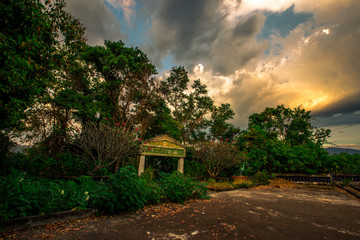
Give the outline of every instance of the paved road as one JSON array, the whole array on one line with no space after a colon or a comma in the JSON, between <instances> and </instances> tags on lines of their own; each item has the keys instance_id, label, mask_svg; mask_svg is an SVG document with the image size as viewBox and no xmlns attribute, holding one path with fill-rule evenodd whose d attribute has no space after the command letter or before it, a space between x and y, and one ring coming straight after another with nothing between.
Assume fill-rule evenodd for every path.
<instances>
[{"instance_id":1,"label":"paved road","mask_svg":"<svg viewBox=\"0 0 360 240\"><path fill-rule=\"evenodd\" d=\"M135 214L131 214L87 221L76 222L63 229L40 228L17 233L17 237L29 238L33 239L37 237L46 236L55 239L182 239L297 239L337 239L360 239L360 201L345 193L331 188L316 188L278 189L261 189L239 190L212 194L212 200L191 202L184 205L171 204L149 207Z\"/></svg>"}]
</instances>

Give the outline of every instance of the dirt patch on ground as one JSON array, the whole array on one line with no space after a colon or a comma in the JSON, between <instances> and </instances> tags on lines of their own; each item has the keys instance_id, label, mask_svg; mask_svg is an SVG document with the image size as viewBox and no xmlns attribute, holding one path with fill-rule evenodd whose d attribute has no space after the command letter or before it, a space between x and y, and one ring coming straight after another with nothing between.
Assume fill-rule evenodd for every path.
<instances>
[{"instance_id":1,"label":"dirt patch on ground","mask_svg":"<svg viewBox=\"0 0 360 240\"><path fill-rule=\"evenodd\" d=\"M212 200L205 200L189 201L184 204L165 204L149 206L135 213L104 217L93 217L43 226L5 234L1 237L11 239L185 239L320 239L360 239L360 201L353 198L348 194L327 186L306 186L281 180L274 180L269 185L250 189L245 189L216 193L211 193Z\"/></svg>"},{"instance_id":2,"label":"dirt patch on ground","mask_svg":"<svg viewBox=\"0 0 360 240\"><path fill-rule=\"evenodd\" d=\"M263 185L252 188L255 189L281 189L285 190L294 189L320 189L318 190L325 189L330 190L335 189L337 189L332 186L323 185L303 184L296 183L283 179L279 179L275 178L277 179L272 179L268 185Z\"/></svg>"}]
</instances>

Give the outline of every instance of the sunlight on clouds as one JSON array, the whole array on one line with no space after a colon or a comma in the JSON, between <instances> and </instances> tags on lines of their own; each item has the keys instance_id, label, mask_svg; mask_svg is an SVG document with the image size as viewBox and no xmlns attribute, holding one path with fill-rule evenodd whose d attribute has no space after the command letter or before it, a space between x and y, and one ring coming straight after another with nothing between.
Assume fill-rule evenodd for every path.
<instances>
[{"instance_id":1,"label":"sunlight on clouds","mask_svg":"<svg viewBox=\"0 0 360 240\"><path fill-rule=\"evenodd\" d=\"M283 11L292 6L296 1L282 0L243 0L241 4L241 8L239 12L237 13L240 15L244 15L257 10L278 11Z\"/></svg>"},{"instance_id":2,"label":"sunlight on clouds","mask_svg":"<svg viewBox=\"0 0 360 240\"><path fill-rule=\"evenodd\" d=\"M306 109L311 110L319 108L324 107L332 101L329 100L329 96L326 95L322 96L319 97L319 94L322 94L317 91L310 91L307 93L305 93L303 97L295 100L295 102L294 100L295 105L301 105Z\"/></svg>"},{"instance_id":3,"label":"sunlight on clouds","mask_svg":"<svg viewBox=\"0 0 360 240\"><path fill-rule=\"evenodd\" d=\"M331 34L330 33L330 29L323 29L323 31L321 31L327 35Z\"/></svg>"}]
</instances>

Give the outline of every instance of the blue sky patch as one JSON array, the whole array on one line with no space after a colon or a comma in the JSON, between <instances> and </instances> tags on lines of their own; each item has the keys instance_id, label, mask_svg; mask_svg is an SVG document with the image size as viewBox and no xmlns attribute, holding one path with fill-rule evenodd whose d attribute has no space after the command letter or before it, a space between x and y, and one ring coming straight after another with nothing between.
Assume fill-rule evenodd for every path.
<instances>
[{"instance_id":1,"label":"blue sky patch","mask_svg":"<svg viewBox=\"0 0 360 240\"><path fill-rule=\"evenodd\" d=\"M120 8L115 8L110 4L106 1L104 1L104 4L112 11L114 15L118 20L121 26L121 32L127 36L128 38L126 42L131 43L131 47L146 45L147 37L147 33L151 26L151 25L148 21L148 24L144 24L147 22L141 20L131 21L131 23L127 23L126 19L125 21L123 10ZM135 12L141 7L139 2L137 3L135 7ZM131 16L136 18L138 16ZM124 41L126 39L120 39Z\"/></svg>"},{"instance_id":2,"label":"blue sky patch","mask_svg":"<svg viewBox=\"0 0 360 240\"><path fill-rule=\"evenodd\" d=\"M272 34L278 34L283 37L286 37L292 30L296 28L299 24L304 23L312 19L313 15L309 13L294 13L294 5L284 11L279 13L275 12L265 12L266 20L262 30L258 37L260 39L270 39Z\"/></svg>"}]
</instances>

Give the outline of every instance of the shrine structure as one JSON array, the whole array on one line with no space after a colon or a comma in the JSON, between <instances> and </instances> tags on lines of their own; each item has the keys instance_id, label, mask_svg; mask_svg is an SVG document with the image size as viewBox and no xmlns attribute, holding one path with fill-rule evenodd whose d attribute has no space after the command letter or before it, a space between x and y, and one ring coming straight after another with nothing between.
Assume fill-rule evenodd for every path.
<instances>
[{"instance_id":1,"label":"shrine structure","mask_svg":"<svg viewBox=\"0 0 360 240\"><path fill-rule=\"evenodd\" d=\"M171 157L175 157L179 158L178 163L177 171L183 173L184 169L184 159L186 155L186 150L184 146L180 143L168 135L164 134L165 135L160 135L150 139L146 141L141 145L140 156L138 171L139 176L144 172L145 168L145 156L158 156Z\"/></svg>"}]
</instances>

